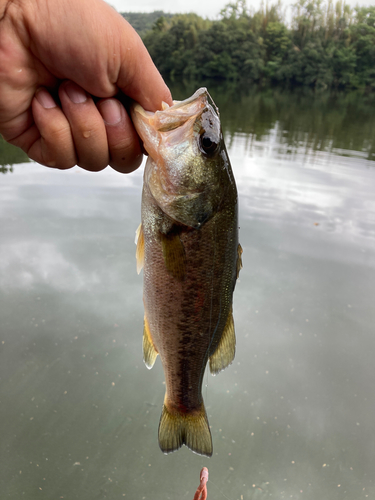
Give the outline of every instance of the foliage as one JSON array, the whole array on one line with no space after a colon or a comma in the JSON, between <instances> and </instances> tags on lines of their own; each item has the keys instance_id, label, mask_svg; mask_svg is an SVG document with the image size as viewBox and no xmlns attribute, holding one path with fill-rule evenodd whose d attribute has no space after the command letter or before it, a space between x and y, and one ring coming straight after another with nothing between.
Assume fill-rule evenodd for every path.
<instances>
[{"instance_id":1,"label":"foliage","mask_svg":"<svg viewBox=\"0 0 375 500\"><path fill-rule=\"evenodd\" d=\"M208 78L212 79L291 87L304 86L316 89L358 89L375 90L375 7L357 7L353 10L341 0L334 4L332 0L298 0L293 7L292 19L288 25L285 19L285 12L280 1L274 5L263 4L257 12L247 7L246 0L238 0L227 5L220 13L220 19L216 21L205 20L194 14L181 14L170 17L160 16L154 23L152 28L145 32L143 39L155 63L165 78L174 81L202 81Z\"/></svg>"},{"instance_id":2,"label":"foliage","mask_svg":"<svg viewBox=\"0 0 375 500\"><path fill-rule=\"evenodd\" d=\"M29 160L26 154L20 149L8 143L0 136L0 173L12 172L12 165L17 163L28 162Z\"/></svg>"},{"instance_id":3,"label":"foliage","mask_svg":"<svg viewBox=\"0 0 375 500\"><path fill-rule=\"evenodd\" d=\"M170 18L174 15L165 13L160 10L149 13L124 12L120 14L133 26L140 36L144 36L153 26L161 17Z\"/></svg>"}]
</instances>

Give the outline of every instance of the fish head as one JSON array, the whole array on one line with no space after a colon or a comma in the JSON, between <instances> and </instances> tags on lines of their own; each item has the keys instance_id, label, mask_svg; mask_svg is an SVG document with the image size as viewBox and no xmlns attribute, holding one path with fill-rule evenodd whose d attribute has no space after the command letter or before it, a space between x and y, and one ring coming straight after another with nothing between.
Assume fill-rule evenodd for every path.
<instances>
[{"instance_id":1,"label":"fish head","mask_svg":"<svg viewBox=\"0 0 375 500\"><path fill-rule=\"evenodd\" d=\"M149 156L145 169L144 180L157 204L163 212L176 222L198 229L216 213L225 196L228 186L232 181L230 165L223 138L218 110L214 103L210 104L207 89L201 88L192 97L180 102L174 102L173 106L163 105L163 109L154 113L146 111L138 104L134 105L131 112L134 125Z\"/></svg>"}]
</instances>

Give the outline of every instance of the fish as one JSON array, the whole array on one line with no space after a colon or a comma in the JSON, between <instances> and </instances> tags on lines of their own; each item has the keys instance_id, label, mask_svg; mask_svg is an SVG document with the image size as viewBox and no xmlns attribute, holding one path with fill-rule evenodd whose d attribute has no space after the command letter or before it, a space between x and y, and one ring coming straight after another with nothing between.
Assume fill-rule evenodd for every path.
<instances>
[{"instance_id":1,"label":"fish","mask_svg":"<svg viewBox=\"0 0 375 500\"><path fill-rule=\"evenodd\" d=\"M207 363L212 374L217 374L233 362L235 354L235 334L232 307L234 289L242 264L242 249L238 241L238 195L235 181L222 133L219 111L205 88L200 88L188 99L174 102L171 107L164 103L162 109L151 114L136 103L131 110L132 121L148 155L144 173L141 210L141 223L137 230L136 245L137 273L143 269L144 328L143 333L143 358L148 369L152 368L159 354L165 375L166 390L158 432L159 446L164 453L170 453L185 445L195 453L210 457L213 452L212 438L202 395L202 383Z\"/></svg>"}]
</instances>

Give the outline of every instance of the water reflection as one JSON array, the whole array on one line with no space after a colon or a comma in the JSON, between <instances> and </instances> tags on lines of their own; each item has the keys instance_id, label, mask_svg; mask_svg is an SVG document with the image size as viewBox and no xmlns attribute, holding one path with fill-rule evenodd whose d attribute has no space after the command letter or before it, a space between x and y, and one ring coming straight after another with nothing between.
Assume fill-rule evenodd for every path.
<instances>
[{"instance_id":1,"label":"water reflection","mask_svg":"<svg viewBox=\"0 0 375 500\"><path fill-rule=\"evenodd\" d=\"M244 97L234 106L228 101L221 105L222 113L226 115L226 124L225 131L232 139L239 131L246 135L248 150L257 149L259 142L268 144L273 147L278 155L309 155L313 152L328 152L340 155L356 156L370 160L375 159L375 118L372 110L375 98L372 96L331 94L323 95L318 95L302 93L285 93L275 92L254 92Z\"/></svg>"},{"instance_id":2,"label":"water reflection","mask_svg":"<svg viewBox=\"0 0 375 500\"><path fill-rule=\"evenodd\" d=\"M223 85L210 82L208 86L215 101L219 107L224 123L224 130L229 147L238 139L243 141L246 152L264 151L281 157L287 155L297 159L304 156L314 156L313 153L328 152L341 156L347 156L370 160L375 160L375 116L373 112L375 104L375 96L352 92L348 94L335 93L317 93L307 90L289 92L273 89L261 91L257 87L239 88L230 84ZM0 136L0 172L5 173L11 171L9 165L28 161L26 154L17 148L7 143ZM192 94L197 89L192 85L183 86L171 84L172 93L175 99L183 99Z\"/></svg>"},{"instance_id":3,"label":"water reflection","mask_svg":"<svg viewBox=\"0 0 375 500\"><path fill-rule=\"evenodd\" d=\"M314 237L318 237L318 232L336 233L349 242L357 238L357 243L370 248L375 242L375 201L372 196L373 184L367 181L375 176L369 170L368 161L358 161L351 167L345 158L322 156L306 156L299 161L295 158L289 162L257 152L250 156L241 150L241 141L234 140L232 158L240 167L237 173L243 211L250 218L298 225L315 230Z\"/></svg>"},{"instance_id":4,"label":"water reflection","mask_svg":"<svg viewBox=\"0 0 375 500\"><path fill-rule=\"evenodd\" d=\"M214 443L214 456L209 461L184 449L167 457L161 454L157 444L157 430L165 387L160 361L149 371L143 366L141 345L143 314L141 279L136 273L134 236L139 220L142 171L124 177L109 169L96 175L76 168L65 173L30 164L15 164L13 173L2 177L0 185L0 417L4 431L0 444L0 493L5 498L64 498L85 500L109 498L192 499L202 465L210 468L209 498L250 499L374 498L374 453L375 371L373 361L375 312L372 301L375 284L375 171L370 160L349 151L343 157L336 148L318 149L296 146L294 154L288 153L281 113L275 121L260 113L252 132L233 124L223 101L221 113L240 194L240 232L244 264L234 298L237 350L234 364L216 377L204 376L204 395ZM340 144L341 138L333 138L331 143Z\"/></svg>"},{"instance_id":5,"label":"water reflection","mask_svg":"<svg viewBox=\"0 0 375 500\"><path fill-rule=\"evenodd\" d=\"M13 169L11 165L7 166L4 165L0 166L0 173L4 173L4 174L9 172L13 172Z\"/></svg>"},{"instance_id":6,"label":"water reflection","mask_svg":"<svg viewBox=\"0 0 375 500\"><path fill-rule=\"evenodd\" d=\"M313 152L328 152L342 156L347 155L370 160L375 160L375 117L373 111L375 103L375 96L357 93L347 94L316 93L305 90L289 92L272 89L260 92L258 88L239 89L230 85L224 90L222 83L217 88L211 84L209 88L213 98L219 107L224 123L224 130L229 146L238 136L243 139L248 152L271 148L273 153L281 156L285 155L298 156L309 155ZM174 98L181 99L193 92L193 87L171 86Z\"/></svg>"}]
</instances>

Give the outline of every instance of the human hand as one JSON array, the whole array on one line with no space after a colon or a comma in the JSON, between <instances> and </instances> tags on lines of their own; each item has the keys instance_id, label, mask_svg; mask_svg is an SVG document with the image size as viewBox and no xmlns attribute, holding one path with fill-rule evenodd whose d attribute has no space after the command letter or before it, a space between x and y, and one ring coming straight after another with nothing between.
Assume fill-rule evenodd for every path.
<instances>
[{"instance_id":1,"label":"human hand","mask_svg":"<svg viewBox=\"0 0 375 500\"><path fill-rule=\"evenodd\" d=\"M140 38L129 24L112 7L100 0L0 0L0 132L7 141L22 148L32 159L44 165L62 169L67 169L77 164L87 170L98 171L109 165L121 172L130 172L140 165L142 157L139 139L124 106L114 97L119 91L138 102L146 109L153 111L160 109L162 100L172 105L170 92L160 76ZM102 99L95 103L92 95Z\"/></svg>"}]
</instances>

